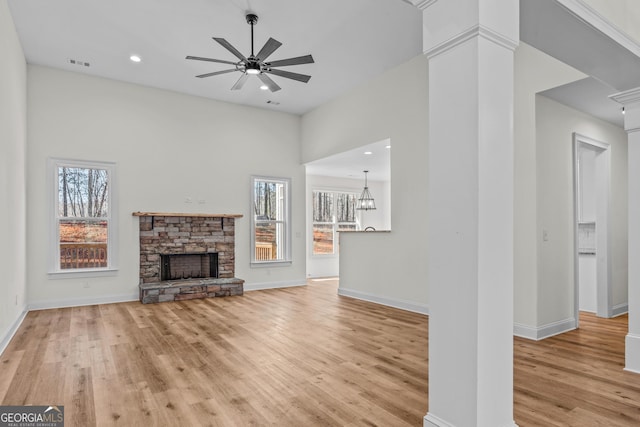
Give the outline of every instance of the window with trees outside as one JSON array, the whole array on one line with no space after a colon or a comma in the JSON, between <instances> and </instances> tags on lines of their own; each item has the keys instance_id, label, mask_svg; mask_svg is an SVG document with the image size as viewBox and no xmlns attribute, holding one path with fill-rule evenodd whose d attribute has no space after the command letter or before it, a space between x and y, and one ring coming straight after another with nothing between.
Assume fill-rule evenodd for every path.
<instances>
[{"instance_id":1,"label":"window with trees outside","mask_svg":"<svg viewBox=\"0 0 640 427\"><path fill-rule=\"evenodd\" d=\"M55 237L55 243L52 272L64 272L106 270L113 268L113 252L114 235L112 215L113 205L112 200L113 164L106 163L53 160L54 202L54 223L52 233Z\"/></svg>"},{"instance_id":2,"label":"window with trees outside","mask_svg":"<svg viewBox=\"0 0 640 427\"><path fill-rule=\"evenodd\" d=\"M253 201L252 230L252 264L262 264L278 262L290 262L290 224L289 220L290 198L290 180L285 178L252 177Z\"/></svg>"},{"instance_id":3,"label":"window with trees outside","mask_svg":"<svg viewBox=\"0 0 640 427\"><path fill-rule=\"evenodd\" d=\"M352 231L357 230L356 205L358 194L354 193L318 191L313 191L313 255L330 255L338 253L339 241L339 231Z\"/></svg>"}]
</instances>

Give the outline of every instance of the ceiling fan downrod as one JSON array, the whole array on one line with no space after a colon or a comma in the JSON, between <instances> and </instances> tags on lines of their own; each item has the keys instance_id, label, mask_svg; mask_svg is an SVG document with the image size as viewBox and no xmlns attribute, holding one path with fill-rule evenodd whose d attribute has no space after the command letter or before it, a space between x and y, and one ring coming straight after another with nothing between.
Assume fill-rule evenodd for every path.
<instances>
[{"instance_id":1,"label":"ceiling fan downrod","mask_svg":"<svg viewBox=\"0 0 640 427\"><path fill-rule=\"evenodd\" d=\"M254 14L248 14L247 13L246 18L247 23L251 26L251 58L255 58L254 53L254 25L256 25L258 21L258 16Z\"/></svg>"}]
</instances>

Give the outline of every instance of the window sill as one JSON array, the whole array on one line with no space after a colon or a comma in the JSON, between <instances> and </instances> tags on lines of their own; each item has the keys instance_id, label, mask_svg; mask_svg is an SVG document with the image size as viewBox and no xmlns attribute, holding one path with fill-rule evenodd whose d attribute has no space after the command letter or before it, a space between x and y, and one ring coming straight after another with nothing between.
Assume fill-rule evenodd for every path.
<instances>
[{"instance_id":1,"label":"window sill","mask_svg":"<svg viewBox=\"0 0 640 427\"><path fill-rule=\"evenodd\" d=\"M250 266L253 268L277 267L285 267L290 266L292 265L292 261L288 260L285 260L281 261L275 261L255 262L251 262Z\"/></svg>"},{"instance_id":2,"label":"window sill","mask_svg":"<svg viewBox=\"0 0 640 427\"><path fill-rule=\"evenodd\" d=\"M58 271L48 272L49 279L55 280L59 279L78 278L103 277L112 276L117 276L119 269L115 268L108 268L106 269L79 269L71 271Z\"/></svg>"}]
</instances>

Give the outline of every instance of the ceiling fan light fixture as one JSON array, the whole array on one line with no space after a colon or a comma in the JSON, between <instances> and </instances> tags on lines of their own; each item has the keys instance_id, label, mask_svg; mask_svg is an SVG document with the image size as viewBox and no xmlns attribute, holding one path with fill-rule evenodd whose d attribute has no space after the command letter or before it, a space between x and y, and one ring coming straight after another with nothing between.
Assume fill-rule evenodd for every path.
<instances>
[{"instance_id":1,"label":"ceiling fan light fixture","mask_svg":"<svg viewBox=\"0 0 640 427\"><path fill-rule=\"evenodd\" d=\"M261 73L261 71L260 64L256 62L251 62L251 61L246 64L245 72L248 74L253 75L257 75Z\"/></svg>"},{"instance_id":2,"label":"ceiling fan light fixture","mask_svg":"<svg viewBox=\"0 0 640 427\"><path fill-rule=\"evenodd\" d=\"M226 40L219 37L213 37L214 40L237 58L239 62L188 55L185 59L211 62L231 65L235 67L233 68L196 75L200 78L208 77L237 71L242 73L240 79L232 86L231 90L238 90L242 88L247 77L251 75L257 76L267 88L273 92L282 89L267 74L273 75L306 83L310 80L311 76L278 69L273 67L280 67L314 63L313 57L308 55L267 62L267 58L283 44L272 38L268 39L258 53L254 53L254 27L258 21L258 17L254 14L250 13L246 15L247 22L251 28L251 52L250 56L245 56Z\"/></svg>"}]
</instances>

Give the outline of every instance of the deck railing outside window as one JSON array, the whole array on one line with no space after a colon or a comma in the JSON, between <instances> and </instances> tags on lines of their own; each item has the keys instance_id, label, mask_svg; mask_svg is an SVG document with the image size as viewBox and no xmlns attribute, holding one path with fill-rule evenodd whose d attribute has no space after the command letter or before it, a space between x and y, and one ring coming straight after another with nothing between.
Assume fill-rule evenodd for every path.
<instances>
[{"instance_id":1,"label":"deck railing outside window","mask_svg":"<svg viewBox=\"0 0 640 427\"><path fill-rule=\"evenodd\" d=\"M107 267L107 243L60 243L60 269L102 268Z\"/></svg>"}]
</instances>

